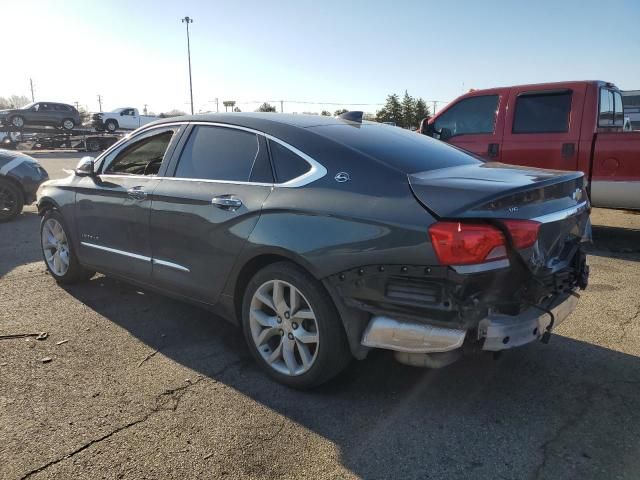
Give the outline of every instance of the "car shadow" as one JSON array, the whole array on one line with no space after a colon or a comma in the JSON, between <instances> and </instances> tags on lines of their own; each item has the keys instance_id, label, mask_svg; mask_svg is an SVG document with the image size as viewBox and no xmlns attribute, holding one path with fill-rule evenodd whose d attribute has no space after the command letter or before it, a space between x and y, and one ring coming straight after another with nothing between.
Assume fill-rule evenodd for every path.
<instances>
[{"instance_id":1,"label":"car shadow","mask_svg":"<svg viewBox=\"0 0 640 480\"><path fill-rule=\"evenodd\" d=\"M592 225L593 243L587 247L587 252L592 255L617 258L624 258L625 260L640 261L640 229L599 225Z\"/></svg>"},{"instance_id":2,"label":"car shadow","mask_svg":"<svg viewBox=\"0 0 640 480\"><path fill-rule=\"evenodd\" d=\"M38 235L40 219L34 207L25 207L26 209L14 219L5 223L0 223L0 279L19 266L37 261L42 259ZM19 243L16 242L16 238L26 239ZM44 263L42 267L44 270Z\"/></svg>"},{"instance_id":3,"label":"car shadow","mask_svg":"<svg viewBox=\"0 0 640 480\"><path fill-rule=\"evenodd\" d=\"M341 464L361 478L603 478L632 478L640 469L637 452L640 447L640 358L555 334L549 345L536 344L509 352L497 360L487 355L469 357L442 370L425 370L398 365L388 352L372 352L366 360L354 363L337 379L308 393L291 390L269 380L251 359L240 329L204 310L137 289L108 277L98 276L87 283L67 288L68 292L90 308L173 361L228 386L329 440L339 448Z\"/></svg>"}]
</instances>

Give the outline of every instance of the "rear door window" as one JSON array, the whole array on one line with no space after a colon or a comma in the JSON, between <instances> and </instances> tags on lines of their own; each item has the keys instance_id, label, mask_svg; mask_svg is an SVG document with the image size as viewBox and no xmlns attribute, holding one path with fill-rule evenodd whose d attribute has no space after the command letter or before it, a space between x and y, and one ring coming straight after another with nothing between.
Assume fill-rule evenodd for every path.
<instances>
[{"instance_id":1,"label":"rear door window","mask_svg":"<svg viewBox=\"0 0 640 480\"><path fill-rule=\"evenodd\" d=\"M467 135L474 134L490 134L494 133L499 96L497 95L484 95L469 98L462 100L454 105L436 119L434 126L438 133L443 128L447 129L451 132L451 136Z\"/></svg>"},{"instance_id":2,"label":"rear door window","mask_svg":"<svg viewBox=\"0 0 640 480\"><path fill-rule=\"evenodd\" d=\"M516 100L514 121L512 132L515 134L534 133L561 133L569 131L569 124L571 105L572 92L568 90L564 91L552 92L540 92L524 93L519 95Z\"/></svg>"},{"instance_id":3,"label":"rear door window","mask_svg":"<svg viewBox=\"0 0 640 480\"><path fill-rule=\"evenodd\" d=\"M199 125L194 127L180 157L175 174L176 177L183 178L244 182L254 181L271 182L269 161L265 143L254 133L232 128Z\"/></svg>"},{"instance_id":4,"label":"rear door window","mask_svg":"<svg viewBox=\"0 0 640 480\"><path fill-rule=\"evenodd\" d=\"M306 161L294 152L279 143L271 140L269 144L277 182L282 183L292 180L305 174L311 169L311 165Z\"/></svg>"}]
</instances>

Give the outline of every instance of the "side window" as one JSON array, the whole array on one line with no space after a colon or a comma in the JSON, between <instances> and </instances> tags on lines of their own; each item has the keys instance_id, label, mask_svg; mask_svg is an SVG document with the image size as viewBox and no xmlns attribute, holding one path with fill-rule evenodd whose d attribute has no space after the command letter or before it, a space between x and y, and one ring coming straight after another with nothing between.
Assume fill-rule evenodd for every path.
<instances>
[{"instance_id":1,"label":"side window","mask_svg":"<svg viewBox=\"0 0 640 480\"><path fill-rule=\"evenodd\" d=\"M310 164L298 155L277 142L269 140L270 150L276 177L277 183L284 183L300 176L308 172L311 168Z\"/></svg>"},{"instance_id":2,"label":"side window","mask_svg":"<svg viewBox=\"0 0 640 480\"><path fill-rule=\"evenodd\" d=\"M34 106L33 104L32 110L37 112L38 111L40 110L40 104L35 104Z\"/></svg>"},{"instance_id":3,"label":"side window","mask_svg":"<svg viewBox=\"0 0 640 480\"><path fill-rule=\"evenodd\" d=\"M260 156L260 144L258 136L253 133L231 128L212 126L196 126L192 132L181 154L175 174L176 177L185 178L233 181L245 182L249 181L254 164Z\"/></svg>"},{"instance_id":4,"label":"side window","mask_svg":"<svg viewBox=\"0 0 640 480\"><path fill-rule=\"evenodd\" d=\"M51 109L50 105L45 103L40 103L39 106L39 111L50 111Z\"/></svg>"},{"instance_id":5,"label":"side window","mask_svg":"<svg viewBox=\"0 0 640 480\"><path fill-rule=\"evenodd\" d=\"M172 130L161 132L141 139L133 142L114 152L113 157L105 159L105 170L101 173L110 174L137 175L156 175L158 172L167 149L175 132Z\"/></svg>"},{"instance_id":6,"label":"side window","mask_svg":"<svg viewBox=\"0 0 640 480\"><path fill-rule=\"evenodd\" d=\"M598 126L613 126L614 108L614 102L612 93L609 89L601 88L600 91L600 98L599 117Z\"/></svg>"},{"instance_id":7,"label":"side window","mask_svg":"<svg viewBox=\"0 0 640 480\"><path fill-rule=\"evenodd\" d=\"M540 92L520 94L516 100L515 113L512 132L515 134L522 133L560 133L569 131L569 124L571 105L572 91L549 92Z\"/></svg>"},{"instance_id":8,"label":"side window","mask_svg":"<svg viewBox=\"0 0 640 480\"><path fill-rule=\"evenodd\" d=\"M451 131L451 136L474 134L491 134L494 132L496 116L498 105L498 95L486 95L482 96L473 97L462 100L453 106L437 118L434 124L434 128L438 132L445 128Z\"/></svg>"},{"instance_id":9,"label":"side window","mask_svg":"<svg viewBox=\"0 0 640 480\"><path fill-rule=\"evenodd\" d=\"M621 93L616 91L617 92L613 92L614 102L614 126L624 126L624 111Z\"/></svg>"}]
</instances>

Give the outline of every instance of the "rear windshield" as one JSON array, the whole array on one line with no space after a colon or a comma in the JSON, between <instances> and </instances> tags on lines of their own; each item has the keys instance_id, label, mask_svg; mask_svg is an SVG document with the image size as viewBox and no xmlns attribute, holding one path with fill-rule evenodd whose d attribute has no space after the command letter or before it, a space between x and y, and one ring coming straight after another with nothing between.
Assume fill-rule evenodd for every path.
<instances>
[{"instance_id":1,"label":"rear windshield","mask_svg":"<svg viewBox=\"0 0 640 480\"><path fill-rule=\"evenodd\" d=\"M308 128L316 133L384 162L407 173L412 173L462 165L484 163L480 159L442 142L419 133L392 126L373 123L364 123L360 126L342 125L331 125Z\"/></svg>"}]
</instances>

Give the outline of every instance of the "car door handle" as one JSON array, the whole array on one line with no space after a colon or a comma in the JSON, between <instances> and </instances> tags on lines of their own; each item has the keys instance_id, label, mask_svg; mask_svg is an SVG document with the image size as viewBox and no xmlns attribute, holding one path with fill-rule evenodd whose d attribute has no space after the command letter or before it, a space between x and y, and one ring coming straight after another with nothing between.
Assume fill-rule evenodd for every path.
<instances>
[{"instance_id":1,"label":"car door handle","mask_svg":"<svg viewBox=\"0 0 640 480\"><path fill-rule=\"evenodd\" d=\"M136 186L132 187L127 190L127 195L131 198L135 200L145 200L147 196L147 194L142 186Z\"/></svg>"},{"instance_id":2,"label":"car door handle","mask_svg":"<svg viewBox=\"0 0 640 480\"><path fill-rule=\"evenodd\" d=\"M241 207L243 203L240 199L232 195L223 195L221 196L217 196L211 199L211 203L217 207L221 209L233 211Z\"/></svg>"}]
</instances>

